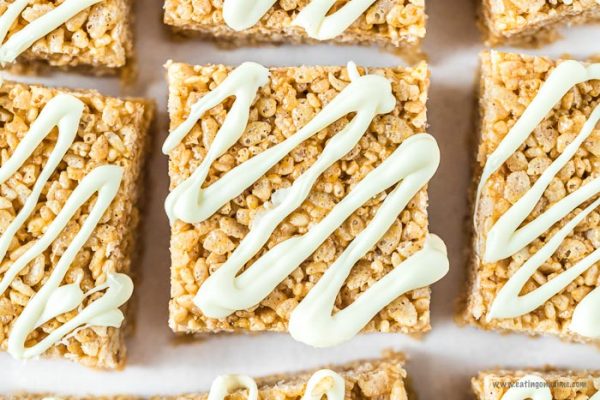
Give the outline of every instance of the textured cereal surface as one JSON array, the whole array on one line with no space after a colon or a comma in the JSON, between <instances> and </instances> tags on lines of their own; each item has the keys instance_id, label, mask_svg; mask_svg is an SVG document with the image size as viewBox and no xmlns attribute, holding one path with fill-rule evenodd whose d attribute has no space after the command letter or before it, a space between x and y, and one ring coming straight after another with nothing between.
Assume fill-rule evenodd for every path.
<instances>
[{"instance_id":1,"label":"textured cereal surface","mask_svg":"<svg viewBox=\"0 0 600 400\"><path fill-rule=\"evenodd\" d=\"M409 393L405 384L406 372L404 368L405 359L402 354L388 352L383 359L359 361L339 366L332 366L328 367L342 376L346 384L346 399L405 400L413 398ZM278 375L256 379L260 400L300 400L303 395L308 381L315 371L302 372ZM133 400L137 397L124 396L104 397L51 395L52 399L63 400ZM205 400L209 397L207 393L197 393L177 396L158 396L150 397L151 400ZM0 400L43 400L48 398L47 394L18 394L6 396L0 395ZM247 398L247 392L237 391L226 397L226 400L242 400ZM329 389L331 384L330 380L324 380L316 389L324 392Z\"/></svg>"},{"instance_id":2,"label":"textured cereal surface","mask_svg":"<svg viewBox=\"0 0 600 400\"><path fill-rule=\"evenodd\" d=\"M14 151L45 104L59 93L70 93L84 102L86 106L76 139L45 187L34 212L19 231L10 246L6 257L0 264L0 279L15 260L38 239L60 210L78 183L95 167L108 164L124 167L124 175L119 192L89 240L78 254L65 279L64 283L73 283L81 278L81 289L86 292L105 281L107 272L116 271L130 274L134 234L138 219L137 201L140 171L145 149L145 139L153 107L141 100L124 100L105 97L93 91L75 92L5 82L0 88L0 159L3 165ZM5 351L9 331L24 307L47 279L58 260L79 230L93 205L88 202L75 215L60 235L47 250L22 271L4 294L0 295L0 346ZM122 329L104 328L81 329L74 336L49 350L49 356L59 356L78 361L88 366L103 368L117 368L123 365L125 354ZM38 147L24 165L0 187L0 231L4 231L24 203L39 175L57 139L56 128ZM27 346L31 345L76 315L77 310L62 315L48 322L29 336ZM88 297L88 302L103 294Z\"/></svg>"},{"instance_id":3,"label":"textured cereal surface","mask_svg":"<svg viewBox=\"0 0 600 400\"><path fill-rule=\"evenodd\" d=\"M600 20L600 0L483 0L482 10L481 10L484 28L488 36L488 42L493 45L503 43L535 45L554 40L558 37L555 29L559 26Z\"/></svg>"},{"instance_id":4,"label":"textured cereal surface","mask_svg":"<svg viewBox=\"0 0 600 400\"><path fill-rule=\"evenodd\" d=\"M590 81L578 85L569 91L512 157L489 179L483 190L480 200L480 211L476 218L477 231L481 233L474 237L471 271L471 284L465 317L467 321L484 328L524 332L531 334L554 334L570 340L579 340L568 329L575 306L589 293L600 284L600 273L598 264L593 266L545 304L529 314L513 319L495 319L490 322L486 321L486 316L497 293L528 258L547 242L565 222L590 203L585 203L525 248L511 257L495 263L485 263L481 260L487 232L493 225L530 187L576 136L594 108L600 104L600 81ZM477 159L474 185L479 184L479 176L488 156L495 149L530 103L558 62L549 59L496 52L482 54L482 69L480 107L481 119L481 140ZM565 196L598 176L600 172L600 129L596 129L574 156L552 181L526 223L534 219ZM600 213L596 210L583 220L567 238L551 258L542 265L525 286L522 294L529 293L560 274L600 246Z\"/></svg>"},{"instance_id":5,"label":"textured cereal surface","mask_svg":"<svg viewBox=\"0 0 600 400\"><path fill-rule=\"evenodd\" d=\"M360 361L341 366L329 367L343 377L346 383L346 399L357 399L404 400L411 398L408 394L405 382L406 372L403 368L404 362L404 356L400 354L389 354L386 358L379 360ZM279 375L258 379L259 399L264 400L300 400L304 394L307 382L315 371L302 372L304 373ZM209 396L205 393L202 394L191 394L174 397L164 397L154 398L154 400L206 400ZM243 400L247 398L246 393L240 391L227 396L226 400ZM316 389L325 392L332 383L325 379Z\"/></svg>"},{"instance_id":6,"label":"textured cereal surface","mask_svg":"<svg viewBox=\"0 0 600 400\"><path fill-rule=\"evenodd\" d=\"M256 41L263 42L301 42L310 41L303 29L291 26L291 22L300 10L308 4L310 0L279 0L256 26L242 32L236 32L228 27L223 20L222 9L223 0L165 0L165 23L184 30L197 31L211 36L236 42ZM354 44L377 44L383 47L414 47L425 35L425 0L377 0L356 22L333 41ZM349 0L336 0L332 12L346 4Z\"/></svg>"},{"instance_id":7,"label":"textured cereal surface","mask_svg":"<svg viewBox=\"0 0 600 400\"><path fill-rule=\"evenodd\" d=\"M170 325L177 332L254 331L285 331L291 312L320 278L324 272L373 217L385 194L377 196L358 210L312 255L255 308L238 312L224 320L207 319L191 302L200 286L228 257L247 233L249 224L277 189L287 187L316 160L328 139L347 125L351 118L344 117L295 149L261 179L206 221L192 225L178 221L172 226L171 249L171 282ZM392 113L376 118L355 149L331 167L318 180L306 201L278 227L259 255L283 240L306 232L311 225L321 220L346 194L360 180L378 165L406 138L426 129L426 101L429 80L427 66L422 63L413 69L392 68L369 70L390 78L399 104ZM349 83L346 69L337 67L272 68L270 82L261 89L251 109L249 126L240 140L211 167L206 184L214 182L235 166L290 136L311 119ZM375 282L420 248L428 230L426 189L419 192L386 235L354 268L337 299L336 310L346 307ZM177 127L188 115L191 105L225 78L231 69L224 66L193 66L182 64L169 64L168 69L171 128ZM229 99L207 113L178 147L171 152L169 167L172 189L189 176L200 163L232 104ZM367 331L416 333L429 330L430 289L424 288L401 296L384 310L366 327Z\"/></svg>"},{"instance_id":8,"label":"textured cereal surface","mask_svg":"<svg viewBox=\"0 0 600 400\"><path fill-rule=\"evenodd\" d=\"M83 11L43 38L37 41L17 59L17 63L24 64L43 62L58 67L97 67L96 72L124 67L133 50L131 26L131 10L132 0L104 0ZM49 12L63 2L62 0L32 0L9 31L7 39L36 19ZM0 14L4 13L13 1L0 0Z\"/></svg>"},{"instance_id":9,"label":"textured cereal surface","mask_svg":"<svg viewBox=\"0 0 600 400\"><path fill-rule=\"evenodd\" d=\"M526 375L535 375L543 378L547 383L551 391L553 399L568 400L579 400L588 399L593 395L600 391L600 371L565 371L551 369L547 369L542 371L515 371L501 370L481 372L478 376L472 379L472 388L476 395L478 400L501 400L506 391Z\"/></svg>"}]
</instances>

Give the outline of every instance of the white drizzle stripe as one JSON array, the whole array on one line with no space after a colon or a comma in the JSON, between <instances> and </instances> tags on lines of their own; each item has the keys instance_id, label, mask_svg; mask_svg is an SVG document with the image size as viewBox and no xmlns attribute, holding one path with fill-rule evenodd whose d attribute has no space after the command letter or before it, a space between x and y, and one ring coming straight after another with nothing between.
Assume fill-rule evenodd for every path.
<instances>
[{"instance_id":1,"label":"white drizzle stripe","mask_svg":"<svg viewBox=\"0 0 600 400\"><path fill-rule=\"evenodd\" d=\"M573 142L568 145L563 152L542 174L531 188L505 213L498 220L487 234L483 258L485 262L494 262L511 256L525 247L584 202L600 194L600 178L596 178L559 201L534 220L521 228L521 225L531 213L553 179L572 157L591 134L600 120L600 104L594 110ZM494 318L514 318L535 310L566 287L580 275L600 260L600 249L596 250L567 270L532 292L519 296L525 284L537 270L558 248L571 231L590 213L600 205L600 199L598 199L569 221L540 249L523 264L501 289L495 299L487 316L488 321ZM521 145L564 95L577 84L595 79L600 79L600 63L587 66L575 61L565 61L558 65L540 89L537 95L507 135L487 160L478 189L477 204L485 184L494 172L498 170ZM576 307L569 329L585 337L600 338L600 318L597 314L600 309L600 292L597 288Z\"/></svg>"},{"instance_id":2,"label":"white drizzle stripe","mask_svg":"<svg viewBox=\"0 0 600 400\"><path fill-rule=\"evenodd\" d=\"M503 395L502 400L524 400L528 399L535 400L552 400L552 395L547 383L543 378L533 375L527 375L519 380L516 385L512 387Z\"/></svg>"},{"instance_id":3,"label":"white drizzle stripe","mask_svg":"<svg viewBox=\"0 0 600 400\"><path fill-rule=\"evenodd\" d=\"M17 147L12 157L8 159L0 169L0 183L4 183L18 170L55 126L59 128L57 143L51 153L23 207L0 238L0 259L4 259L7 250L13 237L30 216L38 202L41 193L49 178L63 158L75 138L84 107L83 103L74 97L65 95L58 95L49 101L40 113L39 117L32 123L30 130ZM12 267L6 273L0 284L0 293L5 291L10 283L17 275L19 271Z\"/></svg>"},{"instance_id":4,"label":"white drizzle stripe","mask_svg":"<svg viewBox=\"0 0 600 400\"><path fill-rule=\"evenodd\" d=\"M308 36L317 40L330 40L340 35L354 23L376 0L351 0L331 15L327 15L331 8L336 4L337 0L313 0L303 8L292 22L292 25L303 27ZM223 16L227 25L238 32L256 25L267 12L276 2L276 0L225 0L223 4Z\"/></svg>"},{"instance_id":5,"label":"white drizzle stripe","mask_svg":"<svg viewBox=\"0 0 600 400\"><path fill-rule=\"evenodd\" d=\"M439 149L431 135L421 134L409 138L378 167L370 173L321 221L304 234L282 242L267 252L242 273L242 269L264 246L278 225L304 202L319 176L338 160L352 150L366 131L376 115L392 112L396 102L388 78L376 75L360 76L355 64L349 64L350 84L304 127L289 138L243 163L207 188L200 189L211 163L202 163L201 179L184 191L180 189L186 182L175 188L166 204L167 211L176 214L185 206L191 219L184 222L198 222L211 216L221 207L261 177L299 144L349 113L356 113L351 122L340 132L330 139L316 162L289 187L273 194L271 203L255 218L248 233L229 257L201 286L193 301L207 317L225 318L235 312L255 306L272 292L278 284L307 258L356 210L374 196L396 185L364 232L355 239L337 261L329 269L313 292L292 315L289 331L297 339L317 347L334 345L353 337L383 308L403 293L434 283L448 272L448 264L445 246L439 238L431 236L426 239L424 247L383 279L345 311L331 317L336 296L355 263L368 252L385 233L408 203L426 184L439 166ZM226 129L220 129L214 141L220 150L208 152L215 158L236 142L245 128L249 108L261 82L252 86L252 71L257 71L257 66L241 73L239 69L223 82L225 89L217 88L218 95L204 97L193 109L192 115L183 123L188 133L204 112L215 105L217 101L241 92L247 99L244 110L238 109L239 118ZM170 140L163 150L168 151L183 139L182 130L176 129L176 140Z\"/></svg>"},{"instance_id":6,"label":"white drizzle stripe","mask_svg":"<svg viewBox=\"0 0 600 400\"><path fill-rule=\"evenodd\" d=\"M527 282L548 257L556 251L570 232L591 212L600 205L600 199L598 199L572 219L554 235L550 239L543 247L534 254L516 271L507 284L503 286L497 295L487 316L488 320L495 318L514 318L534 310L546 301L564 289L575 279L593 265L600 259L600 249L596 250L565 271L538 288L522 296L518 296Z\"/></svg>"},{"instance_id":7,"label":"white drizzle stripe","mask_svg":"<svg viewBox=\"0 0 600 400\"><path fill-rule=\"evenodd\" d=\"M332 163L343 156L353 148L352 142L358 142L376 115L389 113L393 110L396 101L392 94L390 81L382 76L374 75L360 76L352 62L349 66L353 80L342 92L323 108L321 112L304 127L284 141L259 154L228 172L218 181L206 188L200 188L211 164L205 163L195 172L194 181L189 180L172 191L165 203L168 215L175 216L189 223L196 223L207 219L229 201L239 195L249 186L263 176L292 150L306 140L346 115L356 113L351 123L331 141L338 145L328 145L330 156L319 158L319 162L308 172L303 175L301 183L308 185L318 177L320 169L324 171L323 164L327 162ZM223 144L233 145L246 127L247 119L237 118L225 129L219 130L216 140L220 149L227 150ZM191 115L184 123L188 132L200 116ZM253 78L248 70L244 69L244 74L236 75L236 83ZM224 98L236 94L236 88L227 84L228 92L221 92L219 97ZM246 109L235 108L242 115L247 115L250 102L245 102ZM294 186L302 193L311 188L301 187L300 183ZM183 136L177 129L174 133L178 134L181 140ZM205 110L207 106L201 105L196 108ZM173 148L174 140L167 148ZM216 150L213 154L222 153ZM291 205L287 201L286 208ZM332 159L335 154L339 155Z\"/></svg>"},{"instance_id":8,"label":"white drizzle stripe","mask_svg":"<svg viewBox=\"0 0 600 400\"><path fill-rule=\"evenodd\" d=\"M108 326L119 327L124 317L119 309L132 294L133 284L127 275L109 272L107 282L84 294L79 286L80 282L61 286L67 272L75 257L86 242L116 195L122 178L122 168L117 166L100 166L91 171L74 190L59 213L39 239L23 254L12 263L0 281L0 294L4 294L14 279L29 263L46 250L59 235L78 210L97 193L97 197L92 209L76 235L56 264L48 279L28 303L11 328L8 340L8 351L13 357L21 359L39 356L72 331L83 326ZM0 184L4 182L22 166L41 142L54 128L58 126L58 138L53 150L24 205L8 228L0 237L0 260L4 259L9 245L18 230L29 217L38 201L42 189L75 139L84 106L81 101L70 95L57 95L46 104L13 154L0 169ZM29 334L50 320L81 305L86 297L105 289L105 294L85 307L72 319L57 328L33 346L25 347Z\"/></svg>"},{"instance_id":9,"label":"white drizzle stripe","mask_svg":"<svg viewBox=\"0 0 600 400\"><path fill-rule=\"evenodd\" d=\"M304 28L309 37L319 40L330 40L340 35L354 23L376 0L351 0L334 13L330 15L326 15L332 7L336 4L337 0L314 0L304 7L293 21L292 24Z\"/></svg>"},{"instance_id":10,"label":"white drizzle stripe","mask_svg":"<svg viewBox=\"0 0 600 400\"><path fill-rule=\"evenodd\" d=\"M193 105L189 117L169 135L163 146L163 151L166 155L177 146L206 112L231 96L235 96L235 101L217 134L200 166L195 170L193 174L168 195L165 205L167 214L172 224L177 218L189 222L198 222L210 215L202 212L203 191L201 189L212 163L239 140L247 125L249 116L249 110L259 88L267 83L269 78L269 70L257 63L244 63L232 72L219 86Z\"/></svg>"},{"instance_id":11,"label":"white drizzle stripe","mask_svg":"<svg viewBox=\"0 0 600 400\"><path fill-rule=\"evenodd\" d=\"M564 150L560 155L542 174L533 185L507 212L502 215L490 230L487 236L487 243L484 256L484 262L494 262L511 256L532 242L553 225L565 217L574 209L587 200L600 192L600 178L595 179L563 198L533 221L520 228L521 225L532 211L554 178L575 154L578 149L593 131L600 118L600 104L594 110L578 135Z\"/></svg>"},{"instance_id":12,"label":"white drizzle stripe","mask_svg":"<svg viewBox=\"0 0 600 400\"><path fill-rule=\"evenodd\" d=\"M35 42L53 31L82 11L104 0L65 0L62 4L28 24L28 25L10 37L7 42L0 46L0 63L7 63L12 62ZM15 23L22 12L29 4L32 0L15 0L0 17L0 43L3 43L11 26Z\"/></svg>"},{"instance_id":13,"label":"white drizzle stripe","mask_svg":"<svg viewBox=\"0 0 600 400\"><path fill-rule=\"evenodd\" d=\"M423 188L436 171L439 163L439 152L435 140L430 135L420 134L407 138L398 149L364 179L318 224L305 235L288 240L272 249L273 254L280 245L281 251L278 258L275 253L268 261L269 252L265 256L264 268L283 268L288 264L288 274L300 265L335 229L368 199L399 182L380 207L372 220L335 261L291 314L288 330L296 340L318 347L334 346L355 336L387 305L404 293L431 285L444 277L449 269L446 248L442 240L433 234L426 238L422 249L411 256L374 284L349 306L333 315L336 298L354 266L386 233L411 199ZM240 286L254 281L249 277L244 283L240 278ZM254 265L261 263L261 258Z\"/></svg>"},{"instance_id":14,"label":"white drizzle stripe","mask_svg":"<svg viewBox=\"0 0 600 400\"><path fill-rule=\"evenodd\" d=\"M240 31L248 29L257 24L260 20L277 1L278 0L225 0L223 3L223 17L225 22L228 26L236 31Z\"/></svg>"},{"instance_id":15,"label":"white drizzle stripe","mask_svg":"<svg viewBox=\"0 0 600 400\"><path fill-rule=\"evenodd\" d=\"M301 400L320 400L324 395L330 400L343 400L345 397L345 381L340 375L329 369L324 369L316 372L312 375L307 384ZM223 400L229 395L241 389L248 390L247 400L258 400L259 396L256 381L250 377L243 375L224 375L216 378L213 382L208 396L208 400ZM320 385L326 380L329 380L330 386L326 389L325 393L322 393Z\"/></svg>"}]
</instances>

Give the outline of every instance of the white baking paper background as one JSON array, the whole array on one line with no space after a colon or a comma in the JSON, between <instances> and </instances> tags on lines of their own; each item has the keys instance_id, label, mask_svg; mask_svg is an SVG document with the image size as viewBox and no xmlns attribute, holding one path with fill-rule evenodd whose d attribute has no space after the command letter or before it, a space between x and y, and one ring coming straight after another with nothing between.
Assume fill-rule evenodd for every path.
<instances>
[{"instance_id":1,"label":"white baking paper background","mask_svg":"<svg viewBox=\"0 0 600 400\"><path fill-rule=\"evenodd\" d=\"M400 335L365 335L332 349L314 349L295 342L285 334L239 335L218 335L201 341L176 339L167 326L167 306L169 298L169 230L162 204L168 189L166 159L159 150L167 132L166 86L163 65L168 59L192 63L222 63L236 65L250 60L269 65L299 65L303 64L342 65L351 60L364 65L384 66L402 64L401 60L391 54L368 48L323 46L245 48L236 50L225 50L195 39L171 41L167 29L162 24L162 0L138 0L137 19L137 53L140 72L137 87L127 93L157 99L159 115L148 170L146 209L142 236L144 251L140 265L142 280L137 287L137 331L128 341L129 355L127 368L121 372L97 372L67 361L49 360L21 362L13 360L6 354L0 354L0 394L24 391L75 394L104 394L163 395L207 390L216 375L228 373L243 373L257 376L317 367L322 365L379 356L382 350L390 348L406 352L410 358L408 372L420 399L470 399L469 380L478 370L497 367L530 367L548 365L573 368L600 368L600 350L589 346L562 343L555 338L535 339L516 335L508 336L456 326L453 321L456 300L464 290L466 241L464 223L466 217L470 154L468 143L476 133L473 128L475 100L473 96L479 52L483 47L475 22L474 0L427 0L429 19L425 48L431 64L432 82L428 107L430 131L438 140L442 153L442 164L431 185L430 229L444 238L449 248L451 260L451 273L433 288L433 331L420 341ZM534 53L558 56L567 53L581 58L600 53L600 25L568 29L563 40ZM50 78L30 78L26 80L61 86L95 88L112 95L123 94L116 80L88 78L67 74L59 74Z\"/></svg>"}]
</instances>

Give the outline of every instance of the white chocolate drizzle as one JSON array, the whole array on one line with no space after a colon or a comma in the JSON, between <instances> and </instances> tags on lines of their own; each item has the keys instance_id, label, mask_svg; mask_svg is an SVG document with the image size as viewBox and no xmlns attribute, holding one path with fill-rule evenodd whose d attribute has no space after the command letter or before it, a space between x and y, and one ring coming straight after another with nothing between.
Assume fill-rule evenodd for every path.
<instances>
[{"instance_id":1,"label":"white chocolate drizzle","mask_svg":"<svg viewBox=\"0 0 600 400\"><path fill-rule=\"evenodd\" d=\"M345 397L345 381L340 375L333 371L328 369L324 369L316 372L312 375L307 384L301 400L320 400L325 395L328 400L343 400ZM214 380L209 393L208 400L224 400L227 396L240 390L247 390L247 400L258 400L259 396L257 384L251 377L243 375L226 375L218 377Z\"/></svg>"},{"instance_id":2,"label":"white chocolate drizzle","mask_svg":"<svg viewBox=\"0 0 600 400\"><path fill-rule=\"evenodd\" d=\"M17 20L22 12L31 2L31 0L15 0L13 3L9 4L7 9L0 17L0 44L0 63L7 63L14 62L17 57L30 47L38 40L55 30L82 11L104 0L66 0L52 10L31 22L21 30L13 34L4 44L4 41L11 27Z\"/></svg>"},{"instance_id":3,"label":"white chocolate drizzle","mask_svg":"<svg viewBox=\"0 0 600 400\"><path fill-rule=\"evenodd\" d=\"M600 260L600 248L596 250L559 275L533 291L521 296L522 289L534 273L558 248L571 231L600 204L600 178L595 178L553 205L534 220L521 227L536 205L553 179L574 155L582 144L591 134L600 120L600 104L593 111L577 136L564 150L562 154L546 169L531 188L506 212L497 221L487 234L483 258L484 262L491 263L510 257L528 245L586 201L596 199L576 216L571 219L550 238L547 243L534 254L519 268L498 293L487 316L488 320L495 318L512 318L524 315L536 309L564 289L575 279ZM477 201L487 181L523 143L563 96L577 84L600 78L600 64L586 65L575 61L565 61L558 65L541 88L537 95L510 131L487 160L478 189ZM569 329L585 337L600 338L600 288L595 288L576 308Z\"/></svg>"},{"instance_id":4,"label":"white chocolate drizzle","mask_svg":"<svg viewBox=\"0 0 600 400\"><path fill-rule=\"evenodd\" d=\"M193 106L191 116L182 124L188 133L204 112L218 104L217 100L236 95L236 100L223 125L217 134L208 155L191 177L174 189L166 202L166 209L172 220L179 218L188 223L196 223L208 218L264 175L298 145L346 115L356 113L350 123L340 132L330 139L317 160L288 188L275 192L267 206L252 223L249 232L225 262L201 286L193 301L207 317L225 318L235 312L256 306L321 245L347 218L372 197L395 186L364 231L355 238L291 315L288 331L295 339L317 347L331 346L352 338L382 309L403 293L430 285L440 279L449 271L445 245L436 235L428 235L422 249L407 259L363 294L351 305L332 316L336 297L356 262L366 254L388 230L413 197L427 184L439 166L439 148L431 135L419 134L408 138L379 166L372 171L318 223L305 234L293 237L276 245L243 271L244 267L263 247L279 224L304 202L320 175L338 160L353 149L377 115L392 112L396 102L388 79L378 75L360 75L353 63L348 66L351 83L318 114L294 135L241 164L224 175L220 180L205 188L201 189L212 161L235 143L246 127L250 104L265 76L265 71L255 64L242 66L223 81L220 87ZM184 133L178 128L172 132L176 140L167 140L164 150L168 151L183 139ZM239 101L245 108L237 107Z\"/></svg>"},{"instance_id":5,"label":"white chocolate drizzle","mask_svg":"<svg viewBox=\"0 0 600 400\"><path fill-rule=\"evenodd\" d=\"M529 399L534 400L552 400L553 398L549 385L546 380L541 377L534 375L526 375L517 382L517 384L512 387L503 395L502 400L525 400ZM597 392L596 394L589 398L589 400L600 400L600 392Z\"/></svg>"},{"instance_id":6,"label":"white chocolate drizzle","mask_svg":"<svg viewBox=\"0 0 600 400\"><path fill-rule=\"evenodd\" d=\"M62 285L64 279L73 261L90 236L118 192L123 172L120 166L106 165L96 168L87 174L73 191L61 210L39 239L11 264L0 280L0 295L6 292L14 280L33 260L44 252L59 236L67 224L80 208L97 194L93 207L77 233L54 267L48 278L36 294L28 302L10 330L8 341L8 351L14 358L25 359L39 356L70 333L82 327L89 326L119 327L123 320L123 314L119 309L131 296L134 284L127 275L109 272L106 281L87 293L83 293L78 282ZM44 138L52 132L54 127L58 128L57 141L52 151L22 208L0 237L0 260L4 260L8 249L18 230L32 214L44 187L74 141L78 130L84 107L81 101L70 95L59 94L50 100L42 110L11 156L0 169L0 184L4 183L24 164ZM31 347L26 346L28 335L55 317L80 308L77 315L57 328ZM106 291L103 295L86 306L81 307L86 298L99 291Z\"/></svg>"},{"instance_id":7,"label":"white chocolate drizzle","mask_svg":"<svg viewBox=\"0 0 600 400\"><path fill-rule=\"evenodd\" d=\"M298 14L292 22L292 25L304 28L308 36L317 40L330 40L340 35L354 23L377 0L350 0L338 10L330 15L328 13L336 3L337 0L311 0ZM237 31L246 30L257 24L260 20L276 2L276 0L224 0L223 7L223 14L224 20L228 26Z\"/></svg>"}]
</instances>

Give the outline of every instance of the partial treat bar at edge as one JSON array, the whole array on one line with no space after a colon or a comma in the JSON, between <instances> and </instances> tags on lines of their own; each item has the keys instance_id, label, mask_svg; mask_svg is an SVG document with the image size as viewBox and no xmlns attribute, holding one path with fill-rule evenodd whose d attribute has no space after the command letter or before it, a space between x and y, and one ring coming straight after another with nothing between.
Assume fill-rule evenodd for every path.
<instances>
[{"instance_id":1,"label":"partial treat bar at edge","mask_svg":"<svg viewBox=\"0 0 600 400\"><path fill-rule=\"evenodd\" d=\"M84 293L105 282L110 271L131 275L139 216L137 204L142 188L141 177L142 167L147 151L148 132L154 110L154 104L141 99L121 99L104 96L93 90L79 91L5 82L0 88L0 118L2 122L0 147L3 163L11 156L43 108L58 95L73 96L85 105L75 140L45 186L32 214L18 231L9 248L0 270L0 280L13 262L41 237L83 179L98 166L115 165L123 169L123 177L116 196L68 270L61 285L78 283ZM55 266L87 218L94 203L87 201L76 213L53 243L14 279L11 285L0 297L0 342L3 350L7 349L8 339L14 325L24 309L47 281ZM67 358L91 367L113 369L123 367L126 354L124 341L125 329L124 324L121 328L105 327L79 329L49 349L44 356ZM23 201L30 193L57 140L56 127L35 149L24 165L0 187L0 224L2 233L23 207ZM28 336L26 345L31 346L79 314L76 309L50 320ZM84 299L84 306L99 297L99 293Z\"/></svg>"},{"instance_id":2,"label":"partial treat bar at edge","mask_svg":"<svg viewBox=\"0 0 600 400\"><path fill-rule=\"evenodd\" d=\"M501 216L523 196L582 130L583 125L600 102L600 80L591 80L575 85L556 105L542 122L500 169L493 173L483 188L479 199L480 209L474 220L476 232L473 236L466 304L461 319L480 328L533 335L552 334L571 341L592 341L596 339L582 337L569 329L575 309L590 292L600 286L600 272L597 265L592 266L576 278L564 289L530 313L514 318L488 318L492 304L499 292L531 256L537 252L570 219L592 202L588 200L520 251L500 261L487 263L482 260L488 232ZM482 53L479 101L480 111L480 137L473 184L473 202L485 163L538 93L542 85L561 62L545 58L492 51ZM554 254L542 264L525 285L521 295L532 292L551 280L600 247L600 214L593 210L565 239ZM523 226L558 202L599 175L600 133L596 128L562 170L555 176Z\"/></svg>"},{"instance_id":3,"label":"partial treat bar at edge","mask_svg":"<svg viewBox=\"0 0 600 400\"><path fill-rule=\"evenodd\" d=\"M406 400L415 398L406 381L407 375L404 367L405 359L403 354L389 352L381 359L357 361L337 366L331 366L327 367L341 376L345 383L346 399L363 400L375 399L384 400ZM279 399L300 400L304 394L308 381L317 370L303 372L282 374L256 379L260 399L264 400ZM142 398L126 396L103 397L64 395L56 394L51 397L58 400L133 400ZM174 396L160 396L148 397L152 400L204 400L208 399L208 393L199 393ZM0 395L1 400L42 400L49 395L31 394L16 394L3 397ZM225 398L229 400L240 400L247 399L247 391L237 390ZM323 380L316 390L326 390L329 386L329 382Z\"/></svg>"},{"instance_id":4,"label":"partial treat bar at edge","mask_svg":"<svg viewBox=\"0 0 600 400\"><path fill-rule=\"evenodd\" d=\"M569 400L590 399L600 392L600 371L569 371L550 368L540 370L520 370L516 371L506 370L495 370L482 372L476 377L472 379L472 388L478 400L501 400L509 389L519 385L519 380L523 384L527 383L536 384L541 389L547 387L555 399Z\"/></svg>"},{"instance_id":5,"label":"partial treat bar at edge","mask_svg":"<svg viewBox=\"0 0 600 400\"><path fill-rule=\"evenodd\" d=\"M207 319L192 301L202 284L227 258L245 236L257 212L269 201L275 190L288 186L313 163L321 153L326 142L348 124L350 117L346 116L300 145L255 184L204 222L192 224L177 221L172 225L171 248L172 261L171 270L170 326L175 332L196 333L227 331L287 331L290 315L327 269L372 218L385 196L378 195L358 210L259 305L249 310L239 311L224 319ZM377 116L354 149L320 176L306 201L280 224L265 246L253 260L283 240L308 231L309 226L320 221L350 190L406 139L426 130L426 107L429 73L425 62L413 68L369 68L368 73L383 75L391 81L393 96L398 100L395 108L388 114ZM272 68L269 82L260 89L250 111L249 127L238 142L210 168L206 184L213 183L234 167L292 135L309 121L350 82L346 67L310 67ZM335 311L346 307L396 266L420 249L428 233L427 193L424 187L412 200L383 239L356 264L337 298ZM197 66L169 63L168 70L171 129L178 127L189 114L191 105L216 87L233 69L225 66ZM188 177L198 165L232 105L232 100L227 100L205 114L194 128L170 154L169 170L172 189ZM382 311L366 326L365 331L396 332L419 334L430 330L430 289L426 287L400 296Z\"/></svg>"},{"instance_id":6,"label":"partial treat bar at edge","mask_svg":"<svg viewBox=\"0 0 600 400\"><path fill-rule=\"evenodd\" d=\"M103 0L86 8L52 32L36 41L20 55L16 58L16 63L9 63L8 67L17 72L35 72L39 69L44 69L49 66L65 69L73 68L95 74L114 74L122 70L133 56L133 8L134 0ZM11 26L3 43L7 43L13 35L27 28L31 22L47 14L58 7L56 1L44 0L38 0L28 5L19 16L16 23ZM0 0L0 15L4 14L15 1Z\"/></svg>"},{"instance_id":7,"label":"partial treat bar at edge","mask_svg":"<svg viewBox=\"0 0 600 400\"><path fill-rule=\"evenodd\" d=\"M277 2L255 26L239 32L230 28L223 19L222 2L203 2L197 3L190 0L165 0L165 23L184 33L196 33L202 36L237 46L260 43L298 43L314 42L301 27L292 26L293 19L308 2L304 0L300 2ZM418 53L421 40L425 37L426 27L425 0L396 0L386 1L378 0L343 33L332 40L337 43L344 44L376 45L412 58ZM334 10L349 1L345 0L337 2Z\"/></svg>"},{"instance_id":8,"label":"partial treat bar at edge","mask_svg":"<svg viewBox=\"0 0 600 400\"><path fill-rule=\"evenodd\" d=\"M498 45L510 45L535 46L545 44L554 40L559 36L558 31L568 25L586 23L600 23L600 0L553 1L549 0L535 1L485 0L480 0L480 24L488 44L493 46Z\"/></svg>"}]
</instances>

